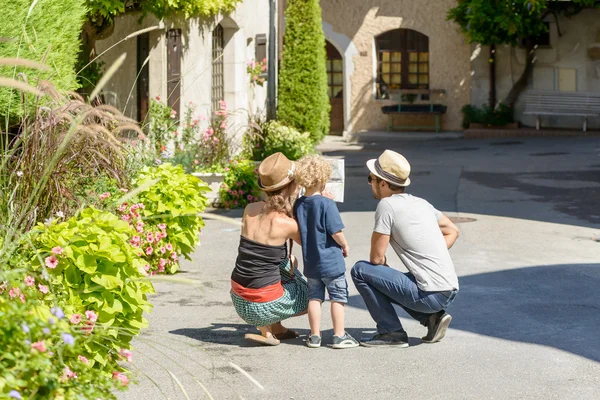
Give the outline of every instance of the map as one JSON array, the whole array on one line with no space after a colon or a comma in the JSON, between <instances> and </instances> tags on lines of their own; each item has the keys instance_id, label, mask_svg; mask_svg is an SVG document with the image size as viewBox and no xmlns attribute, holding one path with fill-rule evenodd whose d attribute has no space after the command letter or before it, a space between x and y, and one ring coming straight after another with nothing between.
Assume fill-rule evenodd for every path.
<instances>
[{"instance_id":1,"label":"map","mask_svg":"<svg viewBox=\"0 0 600 400\"><path fill-rule=\"evenodd\" d=\"M326 186L326 190L333 194L335 202L344 202L345 176L345 163L344 159L330 158L324 158L331 163L332 167L332 174L330 180Z\"/></svg>"}]
</instances>

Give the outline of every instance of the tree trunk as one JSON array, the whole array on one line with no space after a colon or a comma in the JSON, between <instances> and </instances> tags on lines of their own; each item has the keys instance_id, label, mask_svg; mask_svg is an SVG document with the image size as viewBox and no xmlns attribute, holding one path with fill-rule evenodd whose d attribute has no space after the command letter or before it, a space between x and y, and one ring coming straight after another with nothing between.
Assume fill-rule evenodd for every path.
<instances>
[{"instance_id":1,"label":"tree trunk","mask_svg":"<svg viewBox=\"0 0 600 400\"><path fill-rule=\"evenodd\" d=\"M496 107L496 101L497 97L496 92L496 46L497 45L493 44L489 46L489 60L488 58L489 66L489 85L490 83L489 92L489 107L493 109Z\"/></svg>"},{"instance_id":2,"label":"tree trunk","mask_svg":"<svg viewBox=\"0 0 600 400\"><path fill-rule=\"evenodd\" d=\"M535 58L534 43L531 41L527 41L526 46L527 55L525 68L522 74L518 80L514 84L504 102L505 104L514 109L515 104L519 97L522 91L526 89L533 74Z\"/></svg>"}]
</instances>

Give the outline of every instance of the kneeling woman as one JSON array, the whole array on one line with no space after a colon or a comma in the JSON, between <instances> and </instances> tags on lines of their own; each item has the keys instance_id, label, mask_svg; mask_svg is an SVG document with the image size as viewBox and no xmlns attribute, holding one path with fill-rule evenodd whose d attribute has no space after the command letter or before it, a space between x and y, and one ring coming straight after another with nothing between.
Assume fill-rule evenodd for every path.
<instances>
[{"instance_id":1,"label":"kneeling woman","mask_svg":"<svg viewBox=\"0 0 600 400\"><path fill-rule=\"evenodd\" d=\"M297 260L288 253L287 242L290 238L300 244L300 236L297 223L292 217L292 200L298 193L298 186L294 181L294 164L281 153L277 153L263 160L258 169L259 185L267 194L267 201L249 204L245 209L242 224L242 229L236 265L231 277L232 282L231 297L238 315L247 323L258 327L262 335L245 334L247 340L266 345L278 345L280 340L295 338L298 334L281 326L281 321L294 316L306 313L308 305L306 278L297 270Z\"/></svg>"}]
</instances>

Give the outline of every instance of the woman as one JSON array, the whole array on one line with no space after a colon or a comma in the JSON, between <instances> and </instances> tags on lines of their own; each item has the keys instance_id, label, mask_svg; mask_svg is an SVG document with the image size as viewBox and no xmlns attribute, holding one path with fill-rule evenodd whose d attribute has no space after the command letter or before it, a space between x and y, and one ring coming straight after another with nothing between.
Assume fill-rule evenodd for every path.
<instances>
[{"instance_id":1,"label":"woman","mask_svg":"<svg viewBox=\"0 0 600 400\"><path fill-rule=\"evenodd\" d=\"M296 332L282 327L281 321L294 316L306 313L308 302L306 279L297 269L297 260L288 253L287 242L290 238L299 243L300 237L298 226L292 215L292 204L291 199L297 196L299 187L294 181L294 164L281 153L276 153L265 159L258 168L259 185L267 195L267 201L250 204L245 209L242 224L242 229L236 265L231 277L232 282L231 297L238 315L249 324L257 326L262 335L245 334L247 340L265 345L276 346L283 340L297 337Z\"/></svg>"}]
</instances>

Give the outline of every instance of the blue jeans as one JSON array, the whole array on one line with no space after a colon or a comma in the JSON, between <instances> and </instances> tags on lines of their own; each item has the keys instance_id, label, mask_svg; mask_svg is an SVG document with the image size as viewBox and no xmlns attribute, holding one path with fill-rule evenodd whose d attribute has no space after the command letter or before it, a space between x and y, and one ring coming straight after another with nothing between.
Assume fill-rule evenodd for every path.
<instances>
[{"instance_id":1,"label":"blue jeans","mask_svg":"<svg viewBox=\"0 0 600 400\"><path fill-rule=\"evenodd\" d=\"M335 278L321 278L317 279L313 278L307 278L308 288L308 300L319 300L324 303L325 295L325 289L328 292L330 301L341 303L347 303L348 299L348 286L345 274Z\"/></svg>"},{"instance_id":2,"label":"blue jeans","mask_svg":"<svg viewBox=\"0 0 600 400\"><path fill-rule=\"evenodd\" d=\"M439 292L426 292L419 289L413 275L381 265L374 265L366 261L358 261L351 270L351 275L356 287L364 300L371 317L376 321L378 333L388 333L404 329L392 304L398 304L411 316L425 326L429 316L448 307L454 299L457 291L452 291L449 297Z\"/></svg>"}]
</instances>

